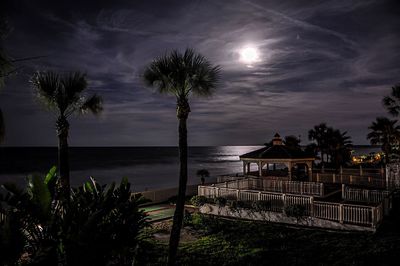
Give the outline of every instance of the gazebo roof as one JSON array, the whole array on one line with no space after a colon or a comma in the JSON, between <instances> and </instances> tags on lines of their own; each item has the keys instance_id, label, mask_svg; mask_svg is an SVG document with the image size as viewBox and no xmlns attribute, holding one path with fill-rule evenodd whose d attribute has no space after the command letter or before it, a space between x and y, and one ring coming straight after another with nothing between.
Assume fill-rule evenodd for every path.
<instances>
[{"instance_id":1,"label":"gazebo roof","mask_svg":"<svg viewBox=\"0 0 400 266\"><path fill-rule=\"evenodd\" d=\"M248 153L241 155L240 159L246 158L251 159L307 159L305 158L314 160L314 155L305 152L299 148L288 147L288 146L282 144L282 141L278 133L274 137L272 146L268 146Z\"/></svg>"}]
</instances>

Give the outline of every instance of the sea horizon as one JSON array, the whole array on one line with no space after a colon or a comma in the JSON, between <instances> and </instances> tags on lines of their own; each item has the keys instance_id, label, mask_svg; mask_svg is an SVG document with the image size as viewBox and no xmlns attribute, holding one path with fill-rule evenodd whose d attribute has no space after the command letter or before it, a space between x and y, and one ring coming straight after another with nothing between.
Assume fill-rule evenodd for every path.
<instances>
[{"instance_id":1,"label":"sea horizon","mask_svg":"<svg viewBox=\"0 0 400 266\"><path fill-rule=\"evenodd\" d=\"M90 176L94 178L102 184L108 184L112 182L119 182L123 177L127 177L132 184L134 191L141 191L174 187L178 186L179 168L179 148L175 146L153 146L83 147L73 146L69 148L71 173L71 184L76 187L87 181ZM27 176L33 174L43 175L53 166L57 165L57 146L34 147L9 147L1 146L0 151L0 183L13 181L22 186ZM198 184L200 179L196 174L196 170L206 169L211 173L207 181L211 182L215 180L217 176L225 174L234 174L242 172L242 163L239 159L239 155L243 154L262 147L263 145L253 146L188 146L188 184ZM354 145L355 153L377 152L380 148L372 145Z\"/></svg>"}]
</instances>

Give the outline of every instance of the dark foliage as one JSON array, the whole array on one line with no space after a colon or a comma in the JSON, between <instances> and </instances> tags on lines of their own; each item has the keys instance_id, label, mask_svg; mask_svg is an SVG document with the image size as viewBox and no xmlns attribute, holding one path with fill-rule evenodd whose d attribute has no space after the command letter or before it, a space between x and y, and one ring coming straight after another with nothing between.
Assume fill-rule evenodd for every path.
<instances>
[{"instance_id":1,"label":"dark foliage","mask_svg":"<svg viewBox=\"0 0 400 266\"><path fill-rule=\"evenodd\" d=\"M146 201L139 195L133 195L130 190L130 184L124 178L118 186L114 182L110 186L100 185L93 179L81 186L72 190L68 206L59 200L59 189L55 166L44 178L34 176L28 179L28 184L25 190L19 189L13 184L4 184L5 193L0 197L1 207L0 212L6 214L6 219L0 222L1 248L13 250L2 257L0 263L6 265L12 265L18 261L24 253L24 262L33 265L131 265L138 245L141 239L142 230L147 224L145 214L139 210L139 205Z\"/></svg>"}]
</instances>

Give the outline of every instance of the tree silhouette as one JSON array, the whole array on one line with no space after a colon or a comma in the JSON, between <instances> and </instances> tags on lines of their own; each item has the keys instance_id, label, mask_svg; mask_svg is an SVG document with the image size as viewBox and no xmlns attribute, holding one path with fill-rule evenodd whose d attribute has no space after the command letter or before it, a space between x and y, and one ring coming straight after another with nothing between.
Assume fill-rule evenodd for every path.
<instances>
[{"instance_id":1,"label":"tree silhouette","mask_svg":"<svg viewBox=\"0 0 400 266\"><path fill-rule=\"evenodd\" d=\"M367 137L372 145L380 144L383 152L385 156L384 161L385 164L389 162L389 157L392 151L392 147L399 144L400 138L400 126L396 125L397 120L391 120L385 117L378 117L368 128L372 131L368 133Z\"/></svg>"},{"instance_id":2,"label":"tree silhouette","mask_svg":"<svg viewBox=\"0 0 400 266\"><path fill-rule=\"evenodd\" d=\"M70 189L68 144L69 126L68 118L76 112L85 113L89 112L96 114L102 111L102 101L101 97L94 95L90 97L86 97L82 94L87 87L87 82L86 75L78 72L71 73L63 75L53 72L37 72L31 79L34 88L37 96L49 109L57 115L56 128L59 141L58 146L58 162L61 185L63 193L66 199L69 199Z\"/></svg>"},{"instance_id":3,"label":"tree silhouette","mask_svg":"<svg viewBox=\"0 0 400 266\"><path fill-rule=\"evenodd\" d=\"M184 204L186 191L187 179L187 121L190 111L189 99L190 95L201 96L210 96L216 87L219 77L220 70L218 66L214 66L202 55L196 54L192 49L188 49L182 54L175 50L169 54L157 58L145 69L144 76L145 83L149 86L157 88L160 93L169 94L176 97L176 112L179 123L179 154L180 164L179 187L178 196L169 245L169 250L168 265L175 265L177 250L178 247L184 212Z\"/></svg>"}]
</instances>

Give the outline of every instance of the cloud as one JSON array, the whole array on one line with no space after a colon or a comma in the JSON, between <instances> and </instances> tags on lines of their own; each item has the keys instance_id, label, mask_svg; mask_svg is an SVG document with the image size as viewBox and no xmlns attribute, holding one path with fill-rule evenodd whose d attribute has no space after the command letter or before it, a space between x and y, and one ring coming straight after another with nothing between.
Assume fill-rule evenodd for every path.
<instances>
[{"instance_id":1,"label":"cloud","mask_svg":"<svg viewBox=\"0 0 400 266\"><path fill-rule=\"evenodd\" d=\"M0 96L0 103L9 120L7 145L54 145L53 117L45 112L35 101L27 80L35 69L54 69L58 71L82 70L88 73L90 92L100 93L106 102L102 117L78 117L73 119L71 141L72 145L176 145L177 127L174 97L162 95L144 87L141 76L144 67L155 57L174 49L193 47L212 62L222 67L222 80L214 97L206 99L191 99L192 109L189 120L189 144L194 145L234 145L263 143L277 131L284 135L292 134L306 136L310 127L324 121L343 130L348 130L356 143L366 143L365 137L368 125L376 116L386 114L379 102L394 83L398 83L400 39L397 33L400 25L397 6L390 1L274 1L238 0L228 4L223 1L170 1L168 5L161 1L146 2L142 1L85 1L76 6L74 1L55 4L49 1L39 1L34 5L29 1L23 1L11 14L11 22L16 26L6 43L9 53L15 57L46 55L43 59L24 63L25 68L7 87ZM239 62L239 50L248 43L259 49L261 61L249 67ZM35 128L33 133L24 130L26 124Z\"/></svg>"}]
</instances>

